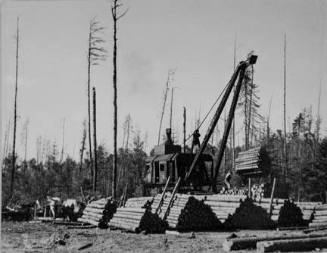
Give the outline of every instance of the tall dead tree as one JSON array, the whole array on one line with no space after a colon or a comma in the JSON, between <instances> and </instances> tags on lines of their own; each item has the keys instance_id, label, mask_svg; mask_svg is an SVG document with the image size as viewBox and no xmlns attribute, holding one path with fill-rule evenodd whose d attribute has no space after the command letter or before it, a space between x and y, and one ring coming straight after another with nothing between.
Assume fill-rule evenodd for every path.
<instances>
[{"instance_id":1,"label":"tall dead tree","mask_svg":"<svg viewBox=\"0 0 327 253\"><path fill-rule=\"evenodd\" d=\"M4 133L4 137L3 141L4 139L3 146L3 151L2 156L3 154L3 159L7 157L8 148L9 132L9 127L10 121L6 124L6 128Z\"/></svg>"},{"instance_id":2,"label":"tall dead tree","mask_svg":"<svg viewBox=\"0 0 327 253\"><path fill-rule=\"evenodd\" d=\"M321 81L320 79L320 84L318 96L317 114L316 123L316 127L315 131L316 141L319 142L320 138L320 132L321 120L320 113L321 97Z\"/></svg>"},{"instance_id":3,"label":"tall dead tree","mask_svg":"<svg viewBox=\"0 0 327 253\"><path fill-rule=\"evenodd\" d=\"M183 107L183 150L185 154L186 152L186 107Z\"/></svg>"},{"instance_id":4,"label":"tall dead tree","mask_svg":"<svg viewBox=\"0 0 327 253\"><path fill-rule=\"evenodd\" d=\"M173 72L169 71L166 83L165 92L164 91L163 105L161 113L161 116L159 126L158 141L158 145L160 144L161 134L162 123L164 115L166 103L169 89L170 80L172 73Z\"/></svg>"},{"instance_id":5,"label":"tall dead tree","mask_svg":"<svg viewBox=\"0 0 327 253\"><path fill-rule=\"evenodd\" d=\"M171 97L170 112L170 121L169 126L171 130L172 128L172 124L173 110L173 101L174 91L174 87L172 87L171 92Z\"/></svg>"},{"instance_id":6,"label":"tall dead tree","mask_svg":"<svg viewBox=\"0 0 327 253\"><path fill-rule=\"evenodd\" d=\"M124 134L123 143L122 147L127 150L128 150L129 146L129 142L131 129L132 128L131 123L131 117L129 113L126 117L123 127Z\"/></svg>"},{"instance_id":7,"label":"tall dead tree","mask_svg":"<svg viewBox=\"0 0 327 253\"><path fill-rule=\"evenodd\" d=\"M60 162L62 162L64 158L64 154L65 138L65 118L63 119L62 134L62 144L61 155Z\"/></svg>"},{"instance_id":8,"label":"tall dead tree","mask_svg":"<svg viewBox=\"0 0 327 253\"><path fill-rule=\"evenodd\" d=\"M249 145L248 130L248 123L247 119L248 111L248 95L247 97L248 91L248 86L245 80L247 80L245 77L244 82L245 82L244 89L244 95L245 93L244 102L244 119L245 135L245 150L247 150L249 149Z\"/></svg>"},{"instance_id":9,"label":"tall dead tree","mask_svg":"<svg viewBox=\"0 0 327 253\"><path fill-rule=\"evenodd\" d=\"M252 115L252 107L253 97L254 79L253 81L254 76L254 72L253 65L251 67L251 85L249 85L249 103L248 116L247 131L248 131L247 135L249 140L248 139L248 144L251 145L253 144L253 126L251 129L252 120L253 116ZM250 135L250 130L251 132L251 138Z\"/></svg>"},{"instance_id":10,"label":"tall dead tree","mask_svg":"<svg viewBox=\"0 0 327 253\"><path fill-rule=\"evenodd\" d=\"M113 20L113 76L113 101L114 111L113 142L114 145L113 150L113 161L112 192L112 196L115 200L116 197L117 181L117 113L117 77L117 24L119 20L120 19L126 14L128 10L123 11L125 12L120 12L120 9L123 5L120 0L113 0L112 3L111 8L111 12Z\"/></svg>"},{"instance_id":11,"label":"tall dead tree","mask_svg":"<svg viewBox=\"0 0 327 253\"><path fill-rule=\"evenodd\" d=\"M24 160L26 163L27 155L27 149L28 133L28 128L29 120L27 119L24 123L21 135L21 143L23 147L24 145Z\"/></svg>"},{"instance_id":12,"label":"tall dead tree","mask_svg":"<svg viewBox=\"0 0 327 253\"><path fill-rule=\"evenodd\" d=\"M16 146L16 138L17 118L17 103L18 83L18 77L19 57L19 18L17 18L16 38L16 63L15 82L15 88L14 107L14 118L13 122L14 124L13 135L13 139L12 158L12 170L10 188L10 193L9 197L11 198L13 196L14 182L15 174L16 158L16 154L15 150Z\"/></svg>"},{"instance_id":13,"label":"tall dead tree","mask_svg":"<svg viewBox=\"0 0 327 253\"><path fill-rule=\"evenodd\" d=\"M100 60L105 60L107 51L101 46L105 41L100 37L99 33L103 31L104 27L99 26L99 22L94 18L90 21L89 26L88 49L88 80L87 84L88 106L88 135L89 151L90 165L91 177L94 178L93 158L92 154L91 125L91 97L90 99L91 93L90 87L91 83L91 65L98 65Z\"/></svg>"},{"instance_id":14,"label":"tall dead tree","mask_svg":"<svg viewBox=\"0 0 327 253\"><path fill-rule=\"evenodd\" d=\"M10 118L6 126L6 128L4 134L4 138L2 158L2 169L4 168L5 164L4 160L6 159L4 158L8 158L8 154L10 153L9 148L9 141L10 127L11 123L10 125Z\"/></svg>"},{"instance_id":15,"label":"tall dead tree","mask_svg":"<svg viewBox=\"0 0 327 253\"><path fill-rule=\"evenodd\" d=\"M270 116L271 110L272 100L272 96L269 103L268 112L268 113L266 121L267 127L266 131L266 135L267 143L268 143L270 136Z\"/></svg>"},{"instance_id":16,"label":"tall dead tree","mask_svg":"<svg viewBox=\"0 0 327 253\"><path fill-rule=\"evenodd\" d=\"M38 136L36 140L36 161L38 165L42 160L41 154L42 152L42 137L40 136Z\"/></svg>"},{"instance_id":17,"label":"tall dead tree","mask_svg":"<svg viewBox=\"0 0 327 253\"><path fill-rule=\"evenodd\" d=\"M232 171L235 171L235 115L234 115L232 123L232 133L231 135L232 139L231 143L233 144L231 146L232 150ZM236 65L236 48L237 40L235 36L234 43L234 47L233 54L234 52L233 63L233 70L235 73ZM233 89L235 92L235 87Z\"/></svg>"},{"instance_id":18,"label":"tall dead tree","mask_svg":"<svg viewBox=\"0 0 327 253\"><path fill-rule=\"evenodd\" d=\"M96 90L94 86L93 89L93 132L94 150L94 168L93 185L93 189L94 193L96 192L97 176L98 169L97 166L97 143L96 126Z\"/></svg>"},{"instance_id":19,"label":"tall dead tree","mask_svg":"<svg viewBox=\"0 0 327 253\"><path fill-rule=\"evenodd\" d=\"M283 149L284 161L283 172L285 180L286 180L287 174L287 160L286 141L286 102L286 34L284 34L284 83L283 102L283 111L284 117L283 121L284 133Z\"/></svg>"},{"instance_id":20,"label":"tall dead tree","mask_svg":"<svg viewBox=\"0 0 327 253\"><path fill-rule=\"evenodd\" d=\"M83 165L83 160L85 147L86 139L87 132L86 127L87 129L86 125L86 121L84 119L83 124L83 126L82 139L80 153L80 163L79 172L81 173Z\"/></svg>"}]
</instances>

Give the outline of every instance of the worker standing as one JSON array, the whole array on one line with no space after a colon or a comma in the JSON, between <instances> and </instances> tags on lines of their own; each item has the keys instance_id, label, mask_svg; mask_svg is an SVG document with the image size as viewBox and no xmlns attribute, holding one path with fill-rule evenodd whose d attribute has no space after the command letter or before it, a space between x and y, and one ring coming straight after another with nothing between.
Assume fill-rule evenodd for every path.
<instances>
[{"instance_id":1,"label":"worker standing","mask_svg":"<svg viewBox=\"0 0 327 253\"><path fill-rule=\"evenodd\" d=\"M193 136L191 151L193 153L197 152L197 151L200 147L200 141L199 137L201 136L198 129L196 129L193 134L192 136Z\"/></svg>"}]
</instances>

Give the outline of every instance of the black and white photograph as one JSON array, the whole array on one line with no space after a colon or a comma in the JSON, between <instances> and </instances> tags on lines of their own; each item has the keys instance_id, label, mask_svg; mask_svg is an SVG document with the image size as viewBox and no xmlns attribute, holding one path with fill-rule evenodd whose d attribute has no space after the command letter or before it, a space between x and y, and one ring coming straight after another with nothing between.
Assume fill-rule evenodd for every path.
<instances>
[{"instance_id":1,"label":"black and white photograph","mask_svg":"<svg viewBox=\"0 0 327 253\"><path fill-rule=\"evenodd\" d=\"M327 0L34 0L0 0L0 130L1 184L1 252L214 252L327 252L327 98Z\"/></svg>"}]
</instances>

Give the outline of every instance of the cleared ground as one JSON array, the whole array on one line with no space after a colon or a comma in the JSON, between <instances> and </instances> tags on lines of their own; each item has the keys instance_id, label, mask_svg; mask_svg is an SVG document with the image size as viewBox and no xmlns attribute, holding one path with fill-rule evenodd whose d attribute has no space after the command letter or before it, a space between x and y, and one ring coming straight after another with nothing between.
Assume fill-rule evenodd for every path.
<instances>
[{"instance_id":1,"label":"cleared ground","mask_svg":"<svg viewBox=\"0 0 327 253\"><path fill-rule=\"evenodd\" d=\"M147 235L122 232L118 230L84 229L68 229L64 226L56 226L51 224L43 223L15 222L2 222L1 227L1 252L223 252L222 245L225 238L231 234L231 232L206 232L186 233L178 235L154 234ZM237 236L272 234L277 233L276 231L236 231ZM90 243L94 244L90 247L83 250L78 250L80 247ZM62 239L66 245L61 245L58 239ZM240 253L246 251L236 251ZM283 232L288 234L288 231Z\"/></svg>"}]
</instances>

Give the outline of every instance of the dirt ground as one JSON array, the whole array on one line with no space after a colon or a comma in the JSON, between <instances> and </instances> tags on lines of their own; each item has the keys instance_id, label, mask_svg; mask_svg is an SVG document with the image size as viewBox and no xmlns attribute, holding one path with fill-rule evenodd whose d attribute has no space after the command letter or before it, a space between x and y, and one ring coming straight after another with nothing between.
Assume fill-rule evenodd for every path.
<instances>
[{"instance_id":1,"label":"dirt ground","mask_svg":"<svg viewBox=\"0 0 327 253\"><path fill-rule=\"evenodd\" d=\"M178 235L154 234L145 235L122 232L118 230L84 229L68 229L64 226L59 226L46 223L20 222L2 222L1 227L1 252L224 252L222 248L222 244L225 238L231 234L231 232L205 232L185 233ZM240 236L249 235L253 235L272 234L277 232L271 231L240 231L235 233ZM82 250L77 250L81 247L92 242L92 246ZM236 251L239 253L244 251Z\"/></svg>"}]
</instances>

